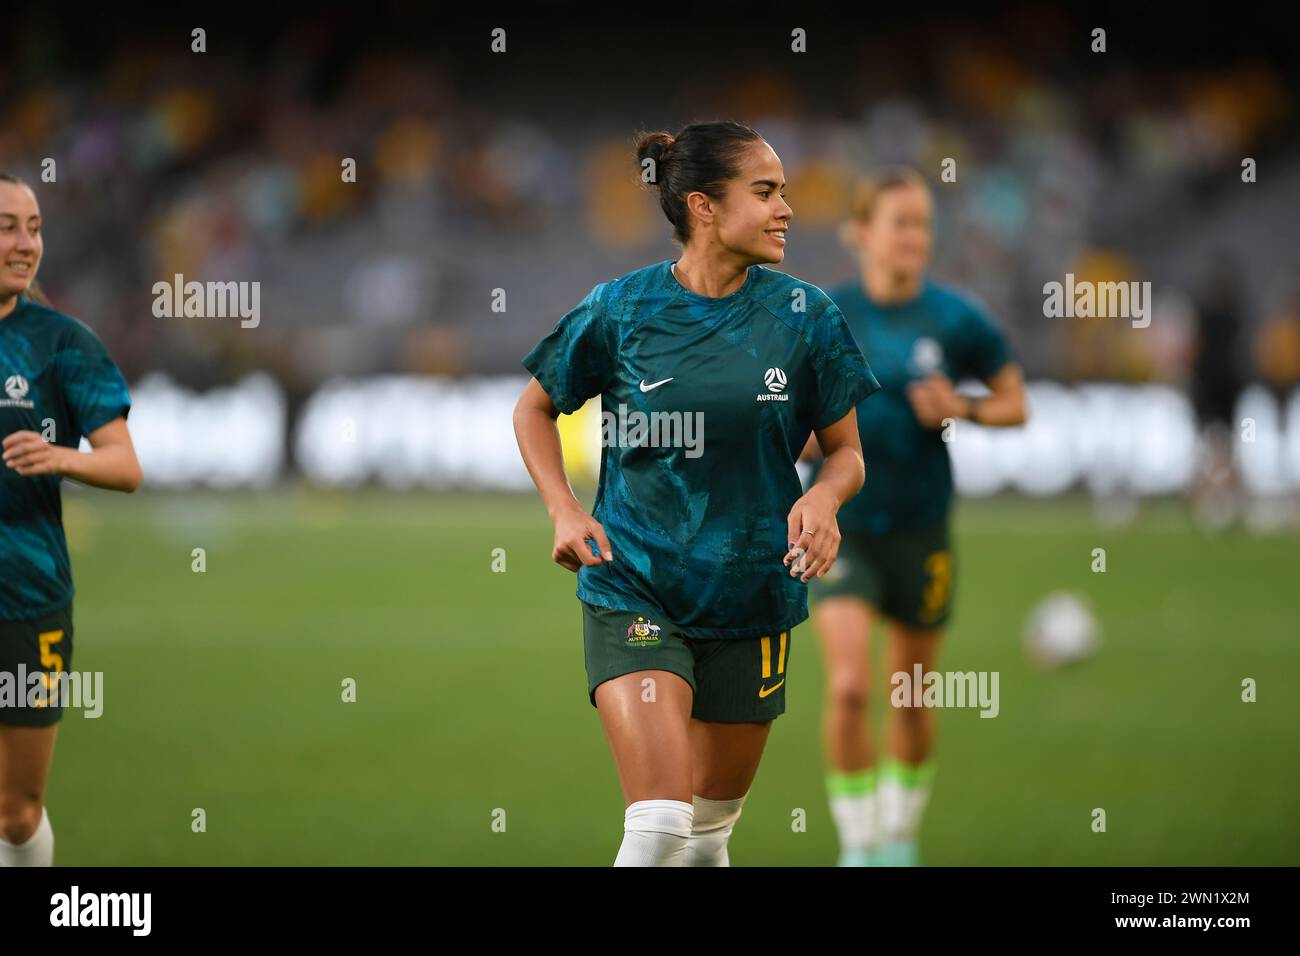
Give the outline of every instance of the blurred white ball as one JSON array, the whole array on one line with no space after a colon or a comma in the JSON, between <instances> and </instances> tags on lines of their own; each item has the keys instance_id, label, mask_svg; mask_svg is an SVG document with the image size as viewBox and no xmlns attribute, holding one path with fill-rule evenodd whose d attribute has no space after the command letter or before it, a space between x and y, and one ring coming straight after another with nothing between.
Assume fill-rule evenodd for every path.
<instances>
[{"instance_id":1,"label":"blurred white ball","mask_svg":"<svg viewBox=\"0 0 1300 956\"><path fill-rule=\"evenodd\" d=\"M1082 660L1093 653L1099 641L1099 629L1097 621L1088 604L1080 596L1067 592L1053 592L1041 600L1030 612L1025 623L1023 639L1025 653L1030 662L1044 668L1060 667Z\"/></svg>"}]
</instances>

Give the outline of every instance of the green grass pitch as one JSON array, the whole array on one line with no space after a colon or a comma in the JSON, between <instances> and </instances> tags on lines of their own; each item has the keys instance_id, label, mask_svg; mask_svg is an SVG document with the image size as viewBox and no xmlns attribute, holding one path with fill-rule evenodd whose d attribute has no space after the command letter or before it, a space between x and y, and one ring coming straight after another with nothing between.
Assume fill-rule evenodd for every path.
<instances>
[{"instance_id":1,"label":"green grass pitch","mask_svg":"<svg viewBox=\"0 0 1300 956\"><path fill-rule=\"evenodd\" d=\"M622 836L622 798L596 714L586 699L579 612L572 575L549 562L550 528L536 496L339 493L289 487L264 494L113 494L66 487L66 519L77 585L74 668L105 673L104 712L98 720L70 711L62 723L47 800L63 865L424 865L609 865ZM941 712L935 788L922 835L922 857L929 864L1300 864L1300 807L1295 770L1300 708L1300 649L1296 585L1300 542L1294 534L1205 536L1190 527L1177 504L1157 502L1122 530L1097 526L1085 501L963 501L956 536L958 602L939 669L999 671L1001 715L982 720L975 709ZM779 720L730 848L733 865L828 865L837 845L824 794L819 730L822 670L810 623L792 634L788 712ZM1043 674L1023 663L1019 632L1029 606L1056 588L1086 593L1102 621L1101 651L1076 669ZM1107 573L1089 571L1095 547L1107 549ZM1241 681L1258 681L1258 703L1241 702ZM206 573L191 571L194 548L206 549ZM343 679L356 680L357 702L342 702ZM1096 807L1106 810L1107 832L1090 829ZM505 549L506 572L491 570L495 547ZM191 831L195 808L206 813L206 832ZM791 827L801 809L807 830Z\"/></svg>"}]
</instances>

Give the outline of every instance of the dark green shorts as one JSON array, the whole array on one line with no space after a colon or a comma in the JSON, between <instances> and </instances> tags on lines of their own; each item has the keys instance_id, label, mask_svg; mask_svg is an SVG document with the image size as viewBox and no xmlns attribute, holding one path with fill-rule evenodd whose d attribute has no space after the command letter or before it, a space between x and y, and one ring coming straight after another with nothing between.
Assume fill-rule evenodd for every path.
<instances>
[{"instance_id":1,"label":"dark green shorts","mask_svg":"<svg viewBox=\"0 0 1300 956\"><path fill-rule=\"evenodd\" d=\"M837 560L827 574L810 582L811 594L817 599L840 595L856 596L877 608L886 616L912 628L929 629L941 627L949 617L953 593L954 569L947 524L922 529L908 529L877 534L844 531Z\"/></svg>"},{"instance_id":2,"label":"dark green shorts","mask_svg":"<svg viewBox=\"0 0 1300 956\"><path fill-rule=\"evenodd\" d=\"M736 723L771 720L785 712L785 682L790 646L788 630L770 636L739 639L694 639L683 636L676 627L655 614L598 607L583 602L583 630L590 703L595 706L595 690L601 683L619 676L645 670L664 670L681 676L693 689L692 718L706 721Z\"/></svg>"},{"instance_id":3,"label":"dark green shorts","mask_svg":"<svg viewBox=\"0 0 1300 956\"><path fill-rule=\"evenodd\" d=\"M0 724L26 726L48 726L61 720L65 704L57 695L47 704L46 697L51 689L58 690L57 673L70 671L73 645L72 603L63 609L40 618L22 621L0 621ZM31 679L32 674L41 674L41 681L36 687L36 706L30 706Z\"/></svg>"}]
</instances>

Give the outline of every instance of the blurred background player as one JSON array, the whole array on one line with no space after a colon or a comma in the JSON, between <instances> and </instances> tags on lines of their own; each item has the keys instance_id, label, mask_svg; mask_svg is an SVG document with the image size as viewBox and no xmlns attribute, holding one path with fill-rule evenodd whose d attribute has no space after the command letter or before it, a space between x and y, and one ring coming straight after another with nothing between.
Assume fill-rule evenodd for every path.
<instances>
[{"instance_id":1,"label":"blurred background player","mask_svg":"<svg viewBox=\"0 0 1300 956\"><path fill-rule=\"evenodd\" d=\"M1281 300L1260 325L1251 343L1255 368L1262 386L1279 408L1286 408L1289 402L1291 408L1300 411L1300 285L1295 285L1293 280ZM1300 527L1300 489L1283 487L1275 489L1277 511L1270 515L1267 505L1263 514L1257 514L1252 526L1256 529L1287 526ZM1294 472L1300 475L1300 455L1293 451ZM1300 422L1293 422L1291 427L1300 433ZM1235 427L1240 429L1244 423L1236 420ZM1292 448L1300 448L1300 442L1294 442Z\"/></svg>"},{"instance_id":2,"label":"blurred background player","mask_svg":"<svg viewBox=\"0 0 1300 956\"><path fill-rule=\"evenodd\" d=\"M40 210L34 192L14 175L0 173L0 382L0 435L3 439L3 468L0 472L0 675L23 700L8 697L0 701L0 866L48 866L53 864L54 838L44 799L57 729L65 701L58 695L60 674L71 670L73 644L73 582L63 525L59 482L63 476L103 488L133 492L142 477L125 421L131 405L126 382L91 329L43 303L33 284L43 253ZM28 674L42 676L35 707L28 705ZM84 434L94 449L85 455L77 449Z\"/></svg>"},{"instance_id":3,"label":"blurred background player","mask_svg":"<svg viewBox=\"0 0 1300 956\"><path fill-rule=\"evenodd\" d=\"M590 701L598 710L625 796L625 829L615 865L728 866L727 842L755 775L774 718L784 712L791 629L807 618L807 581L831 565L837 552L836 510L861 487L863 467L854 410L878 385L834 304L816 287L758 264L782 261L790 215L781 161L751 127L724 122L689 125L678 134L648 133L639 139L636 158L656 188L683 254L601 284L523 359L533 377L517 404L515 426L521 452L555 526L553 560L578 574ZM566 475L556 420L599 394L605 414L665 414L704 423L697 454L674 443L604 438L598 491L591 515L578 502ZM802 496L795 458L814 432L826 459L816 483Z\"/></svg>"},{"instance_id":4,"label":"blurred background player","mask_svg":"<svg viewBox=\"0 0 1300 956\"><path fill-rule=\"evenodd\" d=\"M844 537L837 566L814 586L814 620L828 664L823 734L828 766L827 784L841 843L841 865L913 865L918 862L917 835L933 776L934 717L927 708L892 708L883 760L878 758L868 718L871 679L869 634L878 615L887 618L886 675L934 668L955 580L948 532L953 483L946 441L960 441L961 419L987 426L1015 426L1026 421L1023 377L1001 332L973 301L925 277L932 245L932 196L920 174L901 166L859 181L843 236L860 257L861 280L828 289L882 384L881 394L858 408L858 424L868 472L864 490L839 512ZM992 393L977 400L954 391L954 380L981 379Z\"/></svg>"},{"instance_id":5,"label":"blurred background player","mask_svg":"<svg viewBox=\"0 0 1300 956\"><path fill-rule=\"evenodd\" d=\"M1217 529L1227 526L1241 514L1243 493L1234 450L1238 437L1235 410L1243 385L1241 345L1244 305L1240 267L1231 255L1221 254L1207 271L1210 279L1198 302L1194 358L1191 373L1191 398L1198 425L1198 452L1191 497L1195 518L1206 528Z\"/></svg>"}]
</instances>

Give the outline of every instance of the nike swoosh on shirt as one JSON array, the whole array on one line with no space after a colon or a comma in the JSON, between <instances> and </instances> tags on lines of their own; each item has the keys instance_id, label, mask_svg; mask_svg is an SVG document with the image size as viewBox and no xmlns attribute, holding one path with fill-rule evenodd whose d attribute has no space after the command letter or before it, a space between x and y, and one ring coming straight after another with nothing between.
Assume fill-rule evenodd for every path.
<instances>
[{"instance_id":1,"label":"nike swoosh on shirt","mask_svg":"<svg viewBox=\"0 0 1300 956\"><path fill-rule=\"evenodd\" d=\"M785 679L783 679L773 686L769 688L764 687L760 687L758 697L764 698L779 689L784 683Z\"/></svg>"},{"instance_id":2,"label":"nike swoosh on shirt","mask_svg":"<svg viewBox=\"0 0 1300 956\"><path fill-rule=\"evenodd\" d=\"M640 383L640 392L648 392L656 388L673 380L673 378L668 378L658 382L648 385L642 379Z\"/></svg>"}]
</instances>

